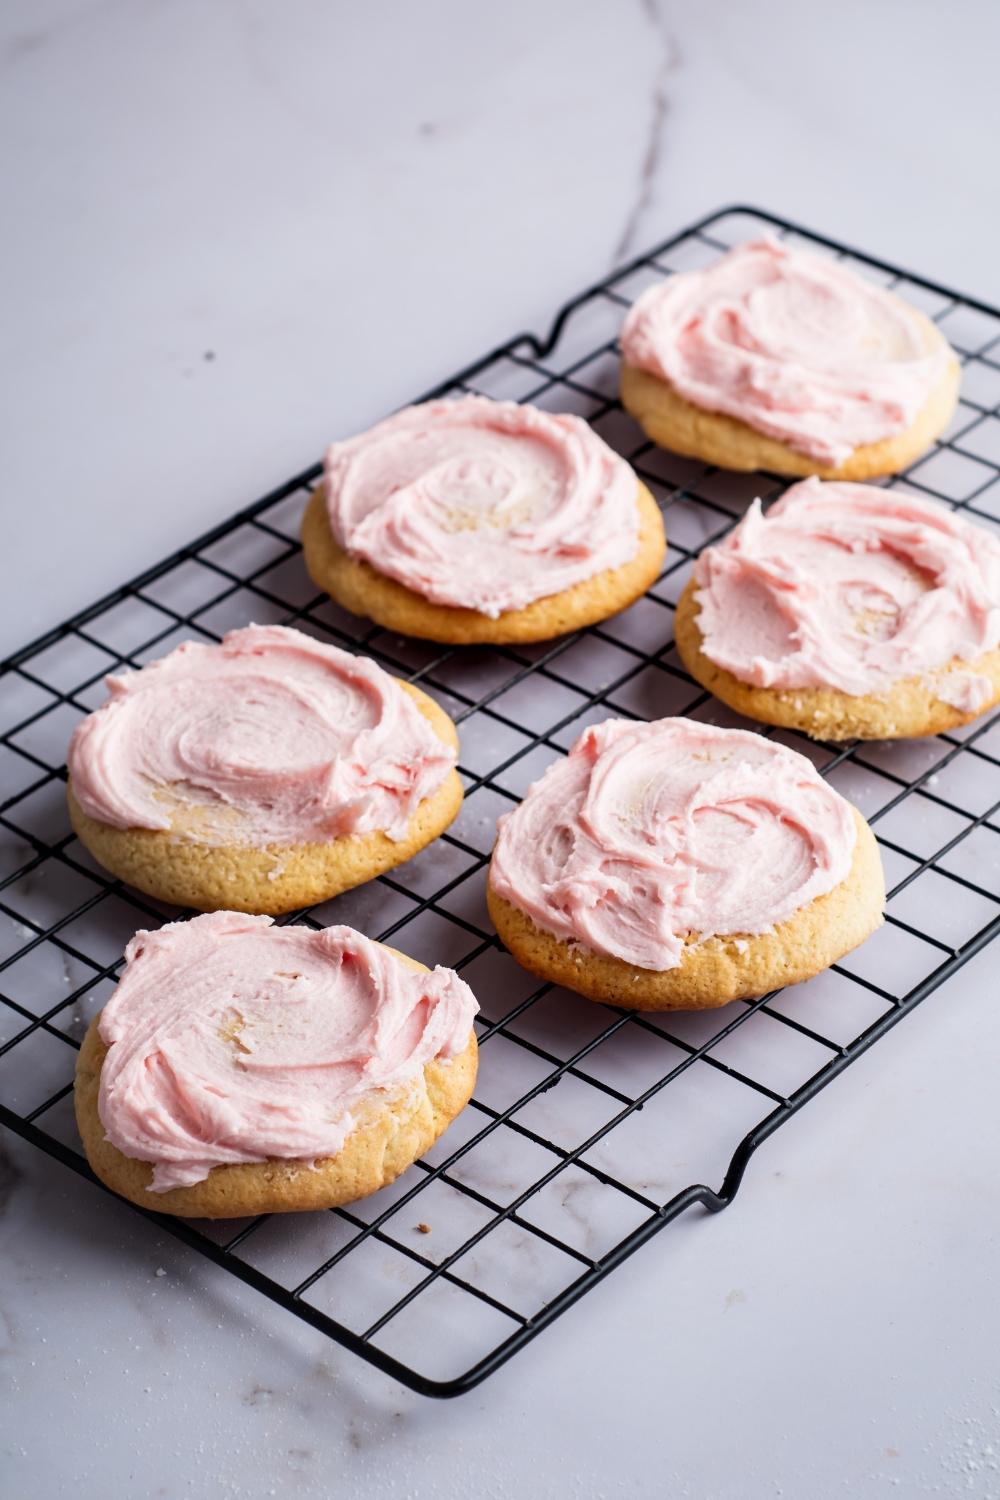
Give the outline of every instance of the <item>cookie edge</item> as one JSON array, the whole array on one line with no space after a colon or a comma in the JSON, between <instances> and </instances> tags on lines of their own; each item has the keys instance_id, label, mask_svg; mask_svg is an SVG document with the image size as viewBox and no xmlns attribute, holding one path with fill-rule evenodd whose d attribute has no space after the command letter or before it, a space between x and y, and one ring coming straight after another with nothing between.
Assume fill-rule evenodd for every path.
<instances>
[{"instance_id":1,"label":"cookie edge","mask_svg":"<svg viewBox=\"0 0 1000 1500\"><path fill-rule=\"evenodd\" d=\"M623 360L620 375L620 400L652 442L672 453L738 472L764 472L791 478L817 477L827 480L862 481L903 471L927 451L951 421L959 399L961 374L960 364L950 347L951 359L939 383L911 425L902 432L870 444L861 445L838 465L822 464L777 439L770 438L739 419L698 406L681 396L667 381Z\"/></svg>"},{"instance_id":2,"label":"cookie edge","mask_svg":"<svg viewBox=\"0 0 1000 1500\"><path fill-rule=\"evenodd\" d=\"M1000 703L1000 646L971 662L955 657L947 666L897 681L886 694L854 696L829 688L776 689L747 684L711 660L703 651L704 638L698 622L697 582L691 577L681 595L675 611L674 638L682 663L696 682L733 710L754 721L800 731L813 739L834 742L851 739L883 740L931 736L974 722ZM993 685L993 699L973 713L966 713L938 697L930 684L935 675L951 671L987 676Z\"/></svg>"},{"instance_id":3,"label":"cookie edge","mask_svg":"<svg viewBox=\"0 0 1000 1500\"><path fill-rule=\"evenodd\" d=\"M433 1059L423 1068L423 1086L406 1086L381 1100L364 1102L361 1119L338 1154L312 1165L283 1159L214 1167L202 1182L160 1194L147 1190L154 1169L149 1162L127 1156L106 1140L98 1109L100 1074L108 1050L99 1035L100 1012L91 1019L78 1057L74 1081L74 1102L78 1129L90 1167L106 1188L144 1208L175 1216L212 1219L249 1217L264 1213L303 1212L331 1208L359 1200L390 1184L431 1147L460 1113L473 1094L478 1066L478 1047L474 1027L464 1051L451 1060ZM428 973L426 966L385 945L380 944L414 971Z\"/></svg>"},{"instance_id":4,"label":"cookie edge","mask_svg":"<svg viewBox=\"0 0 1000 1500\"><path fill-rule=\"evenodd\" d=\"M639 511L639 543L635 557L618 568L604 570L570 588L539 599L521 609L506 611L495 619L475 610L434 603L358 558L354 558L335 540L329 522L324 487L321 483L313 492L303 514L301 533L305 565L314 584L349 612L372 620L386 629L447 645L519 644L547 640L600 622L621 612L643 595L660 574L667 549L662 515L648 488L637 479L637 504Z\"/></svg>"},{"instance_id":5,"label":"cookie edge","mask_svg":"<svg viewBox=\"0 0 1000 1500\"><path fill-rule=\"evenodd\" d=\"M864 817L852 806L857 834L851 868L844 880L767 933L758 935L726 935L688 944L679 967L663 971L648 970L564 941L542 930L526 914L487 885L487 905L500 939L517 962L541 979L570 989L588 999L641 1012L713 1009L739 999L751 999L816 976L865 941L883 923L885 899L884 875L875 837Z\"/></svg>"},{"instance_id":6,"label":"cookie edge","mask_svg":"<svg viewBox=\"0 0 1000 1500\"><path fill-rule=\"evenodd\" d=\"M170 904L202 911L229 910L276 916L327 901L408 861L439 837L456 818L463 802L462 780L453 766L438 789L417 806L403 840L395 841L382 831L348 835L325 842L257 847L201 844L180 838L168 830L120 829L90 817L76 799L70 778L66 784L71 826L81 842L104 869L146 895ZM444 709L416 685L394 678L397 686L409 695L442 743L457 751L459 743L455 725Z\"/></svg>"}]
</instances>

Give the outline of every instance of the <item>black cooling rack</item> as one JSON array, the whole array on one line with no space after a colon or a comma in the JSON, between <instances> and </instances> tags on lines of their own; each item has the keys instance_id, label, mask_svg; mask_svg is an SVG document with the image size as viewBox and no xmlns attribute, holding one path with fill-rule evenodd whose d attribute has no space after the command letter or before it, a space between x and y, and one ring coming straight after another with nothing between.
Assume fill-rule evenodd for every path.
<instances>
[{"instance_id":1,"label":"black cooling rack","mask_svg":"<svg viewBox=\"0 0 1000 1500\"><path fill-rule=\"evenodd\" d=\"M417 1391L442 1397L471 1389L689 1206L718 1210L732 1202L754 1149L1000 930L1000 715L931 740L828 747L779 731L867 814L878 835L890 887L887 925L855 953L810 983L711 1013L643 1017L589 1003L530 977L499 947L484 909L485 872L496 819L587 724L614 714L648 719L676 713L744 725L687 678L672 645L672 612L699 548L723 535L756 493L773 500L784 483L709 468L654 449L618 405L616 336L629 301L663 273L699 265L764 229L852 263L861 274L894 288L937 320L964 360L962 404L945 438L906 474L905 483L996 527L1000 511L1000 312L757 210L726 208L649 252L566 305L543 340L524 333L428 394L474 391L579 413L633 464L665 509L670 548L664 573L645 598L602 626L534 648L443 650L370 627L314 593L303 568L296 534L316 465L16 655L3 667L0 773L0 1121L87 1177L72 1117L71 1081L77 1048L90 1017L107 1000L132 931L179 915L105 876L70 833L64 807L64 750L74 724L103 699L105 673L145 663L189 637L213 640L248 621L292 623L320 638L363 651L429 689L460 723L466 802L452 830L408 865L295 919L347 922L424 960L457 967L482 1001L480 1078L474 1101L426 1158L373 1198L337 1211L209 1225L146 1216L319 1330Z\"/></svg>"}]
</instances>

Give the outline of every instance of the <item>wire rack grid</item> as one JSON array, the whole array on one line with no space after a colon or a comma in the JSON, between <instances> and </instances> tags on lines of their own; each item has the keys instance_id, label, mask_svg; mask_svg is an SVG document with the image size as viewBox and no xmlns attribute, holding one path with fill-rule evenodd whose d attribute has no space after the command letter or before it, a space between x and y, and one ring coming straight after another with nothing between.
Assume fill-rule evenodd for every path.
<instances>
[{"instance_id":1,"label":"wire rack grid","mask_svg":"<svg viewBox=\"0 0 1000 1500\"><path fill-rule=\"evenodd\" d=\"M657 277L702 264L762 229L840 259L929 312L962 356L963 400L945 437L903 480L996 529L1000 513L1000 312L752 208L724 209L624 267L564 307L546 339L521 334L428 394L474 391L579 414L630 461L665 509L669 548L663 575L639 603L598 627L533 648L442 649L367 626L313 591L296 540L302 505L319 471L313 467L13 657L3 668L0 749L0 1121L87 1177L71 1110L73 1062L88 1021L110 994L132 931L180 915L107 877L70 833L65 812L65 748L74 724L104 699L104 674L151 661L185 638L214 640L250 621L286 623L371 656L430 690L459 723L465 805L450 831L410 863L293 920L351 923L424 961L458 968L480 998L480 1077L474 1101L425 1159L372 1199L330 1212L209 1225L147 1217L347 1348L421 1393L444 1396L470 1390L689 1206L718 1210L733 1201L751 1154L776 1129L1000 931L1000 715L930 740L831 747L779 731L874 823L889 880L888 924L859 950L807 984L712 1012L643 1017L590 1003L529 976L500 948L484 908L485 873L497 818L588 724L613 715L652 719L676 713L753 728L715 702L683 672L672 641L672 612L697 552L731 528L755 493L771 501L785 485L765 475L738 475L677 458L649 444L618 403L616 338L627 304Z\"/></svg>"}]
</instances>

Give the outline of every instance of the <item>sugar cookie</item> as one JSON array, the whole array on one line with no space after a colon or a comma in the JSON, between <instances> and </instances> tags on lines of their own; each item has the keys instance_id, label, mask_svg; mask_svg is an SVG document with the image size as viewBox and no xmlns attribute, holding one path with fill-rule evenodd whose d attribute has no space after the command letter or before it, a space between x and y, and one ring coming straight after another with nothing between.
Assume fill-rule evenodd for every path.
<instances>
[{"instance_id":1,"label":"sugar cookie","mask_svg":"<svg viewBox=\"0 0 1000 1500\"><path fill-rule=\"evenodd\" d=\"M68 799L72 824L79 838L105 868L150 895L181 906L278 914L323 901L399 864L427 845L449 825L461 804L455 725L421 689L392 678L368 658L356 657L287 627L250 627L230 633L218 647L189 642L140 671L109 679L110 699L78 726L70 746Z\"/></svg>"},{"instance_id":2,"label":"sugar cookie","mask_svg":"<svg viewBox=\"0 0 1000 1500\"><path fill-rule=\"evenodd\" d=\"M475 1000L467 985L449 969L425 967L345 927L272 926L269 918L221 912L137 934L126 950L127 965L112 997L88 1029L78 1060L75 1088L77 1120L89 1163L106 1186L141 1206L186 1217L226 1218L333 1207L366 1196L392 1181L431 1146L470 1098L476 1077Z\"/></svg>"},{"instance_id":3,"label":"sugar cookie","mask_svg":"<svg viewBox=\"0 0 1000 1500\"><path fill-rule=\"evenodd\" d=\"M830 740L930 735L971 721L1000 700L1000 540L941 504L895 490L811 479L792 487L765 515L756 500L736 529L700 555L675 614L675 641L684 664L694 678L740 714Z\"/></svg>"},{"instance_id":4,"label":"sugar cookie","mask_svg":"<svg viewBox=\"0 0 1000 1500\"><path fill-rule=\"evenodd\" d=\"M645 291L630 310L622 331L621 399L652 440L669 450L732 469L860 480L904 469L926 450L949 422L958 398L960 371L955 355L936 326L919 311L837 263L763 239L735 248L707 269L677 274Z\"/></svg>"},{"instance_id":5,"label":"sugar cookie","mask_svg":"<svg viewBox=\"0 0 1000 1500\"><path fill-rule=\"evenodd\" d=\"M627 465L579 417L554 415L525 405L469 397L408 408L353 439L330 446L323 483L306 506L302 534L306 565L315 583L345 607L392 630L448 644L540 641L592 624L624 609L644 592L660 573L665 549L662 518L653 498Z\"/></svg>"},{"instance_id":6,"label":"sugar cookie","mask_svg":"<svg viewBox=\"0 0 1000 1500\"><path fill-rule=\"evenodd\" d=\"M678 718L649 723L612 720L584 731L566 758L551 766L516 810L501 819L489 874L488 903L498 933L516 959L535 974L594 999L638 1010L702 1009L757 995L814 976L863 941L881 922L885 887L876 842L863 818L797 753L757 735Z\"/></svg>"}]
</instances>

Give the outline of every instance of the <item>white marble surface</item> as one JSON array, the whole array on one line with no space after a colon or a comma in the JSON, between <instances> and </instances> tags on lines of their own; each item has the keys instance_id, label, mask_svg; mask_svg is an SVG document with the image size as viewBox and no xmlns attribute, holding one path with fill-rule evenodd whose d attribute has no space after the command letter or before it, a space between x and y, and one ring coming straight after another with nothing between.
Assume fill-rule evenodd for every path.
<instances>
[{"instance_id":1,"label":"white marble surface","mask_svg":"<svg viewBox=\"0 0 1000 1500\"><path fill-rule=\"evenodd\" d=\"M314 458L327 437L370 420L521 326L543 326L553 305L627 254L727 200L757 201L984 297L1000 300L995 183L1000 11L990 3L794 5L534 3L353 5L11 0L1 17L6 289L3 599L1 649L11 649ZM678 1223L474 1395L443 1406L412 1396L200 1261L42 1155L8 1138L0 1194L0 1489L13 1496L185 1495L694 1497L1000 1495L998 1240L995 965L984 955L767 1145L730 1213Z\"/></svg>"}]
</instances>

